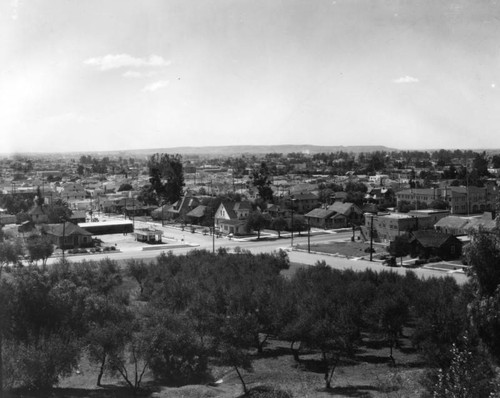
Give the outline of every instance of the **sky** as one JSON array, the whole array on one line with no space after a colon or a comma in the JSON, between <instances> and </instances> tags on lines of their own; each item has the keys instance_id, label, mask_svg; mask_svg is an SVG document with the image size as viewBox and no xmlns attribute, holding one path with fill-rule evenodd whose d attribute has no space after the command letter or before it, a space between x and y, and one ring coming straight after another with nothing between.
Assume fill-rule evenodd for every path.
<instances>
[{"instance_id":1,"label":"sky","mask_svg":"<svg viewBox=\"0 0 500 398\"><path fill-rule=\"evenodd\" d=\"M500 3L496 0L109 0L3 0L0 5L0 152L74 152L160 148L189 146L308 144L323 145L381 145L401 149L500 149Z\"/></svg>"}]
</instances>

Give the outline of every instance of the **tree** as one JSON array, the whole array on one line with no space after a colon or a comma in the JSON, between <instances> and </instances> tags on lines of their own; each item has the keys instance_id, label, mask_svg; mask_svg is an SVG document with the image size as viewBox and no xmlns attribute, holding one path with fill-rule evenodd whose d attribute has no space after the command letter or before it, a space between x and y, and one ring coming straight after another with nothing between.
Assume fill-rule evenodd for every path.
<instances>
[{"instance_id":1,"label":"tree","mask_svg":"<svg viewBox=\"0 0 500 398\"><path fill-rule=\"evenodd\" d=\"M497 231L494 235L485 231L480 231L472 235L472 240L466 252L467 263L471 266L469 274L472 280L474 291L474 296L469 308L470 317L476 326L479 335L482 340L487 346L491 354L498 364L500 361L500 320L498 316L500 312L500 241Z\"/></svg>"},{"instance_id":2,"label":"tree","mask_svg":"<svg viewBox=\"0 0 500 398\"><path fill-rule=\"evenodd\" d=\"M159 203L158 196L156 192L151 184L146 184L148 185L143 186L140 191L138 195L137 199L147 205L152 205L157 206Z\"/></svg>"},{"instance_id":3,"label":"tree","mask_svg":"<svg viewBox=\"0 0 500 398\"><path fill-rule=\"evenodd\" d=\"M383 334L389 346L390 352L389 357L394 366L396 361L393 356L393 349L398 343L398 339L401 333L402 328L409 318L409 304L406 296L399 284L389 282L385 282L377 286L375 296L367 310L367 314L368 322L376 332Z\"/></svg>"},{"instance_id":4,"label":"tree","mask_svg":"<svg viewBox=\"0 0 500 398\"><path fill-rule=\"evenodd\" d=\"M54 247L50 239L46 236L34 236L27 239L27 248L31 261L37 262L38 260L42 260L42 265L45 267L47 259L52 255L54 251Z\"/></svg>"},{"instance_id":5,"label":"tree","mask_svg":"<svg viewBox=\"0 0 500 398\"><path fill-rule=\"evenodd\" d=\"M97 381L97 386L101 386L101 381L104 373L107 368L111 370L108 362L110 357L117 357L124 352L126 343L129 338L129 323L132 317L127 307L127 301L119 296L109 297L93 293L85 299L85 310L83 314L88 330L85 337L90 361L99 364L99 371Z\"/></svg>"},{"instance_id":6,"label":"tree","mask_svg":"<svg viewBox=\"0 0 500 398\"><path fill-rule=\"evenodd\" d=\"M179 154L174 155L164 154L155 154L149 159L148 164L151 185L158 196L160 198L167 203L173 203L177 201L181 198L183 193L184 181L182 158Z\"/></svg>"},{"instance_id":7,"label":"tree","mask_svg":"<svg viewBox=\"0 0 500 398\"><path fill-rule=\"evenodd\" d=\"M472 168L477 172L478 176L478 177L489 176L490 174L488 171L488 166L489 162L487 157L486 152L483 151L482 153L476 153L474 158Z\"/></svg>"},{"instance_id":8,"label":"tree","mask_svg":"<svg viewBox=\"0 0 500 398\"><path fill-rule=\"evenodd\" d=\"M394 240L390 242L389 248L388 250L391 255L395 257L400 257L400 262L402 267L402 258L407 255L410 254L411 246L409 242L409 236L406 234L396 236Z\"/></svg>"},{"instance_id":9,"label":"tree","mask_svg":"<svg viewBox=\"0 0 500 398\"><path fill-rule=\"evenodd\" d=\"M493 168L500 168L500 155L497 154L492 156L492 164Z\"/></svg>"},{"instance_id":10,"label":"tree","mask_svg":"<svg viewBox=\"0 0 500 398\"><path fill-rule=\"evenodd\" d=\"M458 342L461 336L466 332L469 323L467 319L467 306L470 299L465 289L461 290L454 279L448 278L431 278L419 283L419 294L414 296L412 304L415 321L415 329L412 335L412 341L428 364L432 367L448 367L451 358L450 351L453 344Z\"/></svg>"},{"instance_id":11,"label":"tree","mask_svg":"<svg viewBox=\"0 0 500 398\"><path fill-rule=\"evenodd\" d=\"M118 192L126 191L130 191L133 190L133 186L131 184L127 183L122 183L118 189Z\"/></svg>"},{"instance_id":12,"label":"tree","mask_svg":"<svg viewBox=\"0 0 500 398\"><path fill-rule=\"evenodd\" d=\"M435 381L430 388L430 392L433 398L465 398L492 397L498 395L493 395L495 388L493 381L495 374L487 358L482 355L472 343L469 335L465 334L458 343L454 343L451 348L451 361L448 367L438 369L434 376Z\"/></svg>"},{"instance_id":13,"label":"tree","mask_svg":"<svg viewBox=\"0 0 500 398\"><path fill-rule=\"evenodd\" d=\"M257 211L252 211L248 216L246 223L246 227L248 232L253 231L251 230L256 230L258 234L258 239L260 239L260 231L268 225L268 221L260 211L256 210Z\"/></svg>"},{"instance_id":14,"label":"tree","mask_svg":"<svg viewBox=\"0 0 500 398\"><path fill-rule=\"evenodd\" d=\"M142 296L144 288L143 284L147 277L149 268L143 260L129 259L127 262L127 274L135 279L139 285L140 289L140 293Z\"/></svg>"},{"instance_id":15,"label":"tree","mask_svg":"<svg viewBox=\"0 0 500 398\"><path fill-rule=\"evenodd\" d=\"M61 199L57 199L49 205L44 206L44 208L48 217L48 223L60 223L64 220L68 220L72 214L72 210L68 208L68 203Z\"/></svg>"},{"instance_id":16,"label":"tree","mask_svg":"<svg viewBox=\"0 0 500 398\"><path fill-rule=\"evenodd\" d=\"M261 198L265 201L272 201L273 197L273 191L271 185L270 172L266 163L262 162L259 168L253 170L250 176L250 179L253 185L257 190Z\"/></svg>"},{"instance_id":17,"label":"tree","mask_svg":"<svg viewBox=\"0 0 500 398\"><path fill-rule=\"evenodd\" d=\"M253 339L251 323L253 323L251 318L248 314L240 313L227 314L225 317L217 335L218 342L218 346L222 363L228 365L232 366L235 370L241 382L244 394L248 394L248 389L240 369L251 371L252 365L248 350L252 347Z\"/></svg>"},{"instance_id":18,"label":"tree","mask_svg":"<svg viewBox=\"0 0 500 398\"><path fill-rule=\"evenodd\" d=\"M0 276L4 266L6 266L9 264L13 264L17 263L19 257L22 253L22 247L20 242L16 240L17 241L10 241L0 242Z\"/></svg>"},{"instance_id":19,"label":"tree","mask_svg":"<svg viewBox=\"0 0 500 398\"><path fill-rule=\"evenodd\" d=\"M85 169L83 165L81 164L79 164L77 168L77 171L78 175L82 176L85 172Z\"/></svg>"},{"instance_id":20,"label":"tree","mask_svg":"<svg viewBox=\"0 0 500 398\"><path fill-rule=\"evenodd\" d=\"M294 215L291 226L291 230L294 231L298 231L300 236L301 231L303 231L307 229L307 224L304 216L300 215Z\"/></svg>"},{"instance_id":21,"label":"tree","mask_svg":"<svg viewBox=\"0 0 500 398\"><path fill-rule=\"evenodd\" d=\"M144 340L148 342L148 356L149 366L156 379L175 385L197 382L206 372L208 364L207 350L196 334L188 317L182 314L175 314L165 309L161 310L150 308L145 320L143 336Z\"/></svg>"},{"instance_id":22,"label":"tree","mask_svg":"<svg viewBox=\"0 0 500 398\"><path fill-rule=\"evenodd\" d=\"M292 279L292 287L295 298L294 302L296 307L295 317L289 321L287 328L286 335L294 341L301 341L310 347L320 349L326 389L331 387L331 382L336 368L342 356L349 356L353 354L355 345L359 338L360 308L358 308L358 301L350 287L350 283L342 272L330 268L322 261L314 267L299 270Z\"/></svg>"},{"instance_id":23,"label":"tree","mask_svg":"<svg viewBox=\"0 0 500 398\"><path fill-rule=\"evenodd\" d=\"M443 200L435 200L431 202L429 206L431 209L444 210L450 209L449 208L449 203Z\"/></svg>"},{"instance_id":24,"label":"tree","mask_svg":"<svg viewBox=\"0 0 500 398\"><path fill-rule=\"evenodd\" d=\"M284 218L280 216L272 220L271 224L271 228L277 231L278 233L278 238L280 238L280 233L287 228L288 224Z\"/></svg>"}]
</instances>

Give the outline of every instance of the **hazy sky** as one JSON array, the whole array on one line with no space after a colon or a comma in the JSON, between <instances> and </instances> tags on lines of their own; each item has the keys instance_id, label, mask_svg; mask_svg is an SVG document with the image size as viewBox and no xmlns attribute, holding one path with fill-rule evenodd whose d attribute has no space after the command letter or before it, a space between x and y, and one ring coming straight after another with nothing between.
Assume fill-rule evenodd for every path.
<instances>
[{"instance_id":1,"label":"hazy sky","mask_svg":"<svg viewBox=\"0 0 500 398\"><path fill-rule=\"evenodd\" d=\"M500 3L492 0L101 0L1 0L0 11L0 152L112 150L183 146L263 144L380 145L398 148L500 148Z\"/></svg>"}]
</instances>

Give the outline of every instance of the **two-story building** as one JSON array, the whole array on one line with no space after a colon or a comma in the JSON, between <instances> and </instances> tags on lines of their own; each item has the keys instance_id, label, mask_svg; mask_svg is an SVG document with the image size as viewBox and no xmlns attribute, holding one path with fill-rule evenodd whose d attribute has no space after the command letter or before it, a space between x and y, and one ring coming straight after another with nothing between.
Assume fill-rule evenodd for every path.
<instances>
[{"instance_id":1,"label":"two-story building","mask_svg":"<svg viewBox=\"0 0 500 398\"><path fill-rule=\"evenodd\" d=\"M246 201L237 202L229 201L223 201L219 206L215 214L215 228L224 234L242 235L246 233L246 221L252 209L250 202Z\"/></svg>"}]
</instances>

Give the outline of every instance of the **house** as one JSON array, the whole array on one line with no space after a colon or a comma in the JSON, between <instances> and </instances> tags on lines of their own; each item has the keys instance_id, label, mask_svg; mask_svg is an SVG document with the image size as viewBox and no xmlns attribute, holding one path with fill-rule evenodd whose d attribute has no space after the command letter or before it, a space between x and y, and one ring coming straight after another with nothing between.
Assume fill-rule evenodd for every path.
<instances>
[{"instance_id":1,"label":"house","mask_svg":"<svg viewBox=\"0 0 500 398\"><path fill-rule=\"evenodd\" d=\"M54 224L46 224L42 226L42 233L49 237L52 243L60 248L69 249L81 247L88 247L93 245L92 234L84 229L70 222L64 222L66 223Z\"/></svg>"},{"instance_id":2,"label":"house","mask_svg":"<svg viewBox=\"0 0 500 398\"><path fill-rule=\"evenodd\" d=\"M465 226L468 224L468 220L466 218L453 215L451 215L441 219L434 225L434 229L438 232L444 233L451 234L455 236L466 235L466 230Z\"/></svg>"},{"instance_id":3,"label":"house","mask_svg":"<svg viewBox=\"0 0 500 398\"><path fill-rule=\"evenodd\" d=\"M422 258L438 257L447 260L456 259L460 257L462 252L462 242L452 235L430 230L423 231L413 231L410 240L411 250L412 254L417 255Z\"/></svg>"},{"instance_id":4,"label":"house","mask_svg":"<svg viewBox=\"0 0 500 398\"><path fill-rule=\"evenodd\" d=\"M7 214L0 214L0 225L13 224L17 223L16 222L16 217L15 215Z\"/></svg>"},{"instance_id":5,"label":"house","mask_svg":"<svg viewBox=\"0 0 500 398\"><path fill-rule=\"evenodd\" d=\"M46 205L37 205L32 208L28 213L30 215L31 219L35 224L40 224L49 222L48 221L48 215L46 209L47 209Z\"/></svg>"},{"instance_id":6,"label":"house","mask_svg":"<svg viewBox=\"0 0 500 398\"><path fill-rule=\"evenodd\" d=\"M344 203L336 201L331 205L327 207L333 210L337 213L345 216L347 221L346 226L349 224L354 225L358 225L362 223L363 217L363 212L358 206L353 203L348 202L344 202Z\"/></svg>"},{"instance_id":7,"label":"house","mask_svg":"<svg viewBox=\"0 0 500 398\"><path fill-rule=\"evenodd\" d=\"M305 215L305 219L306 218L310 227L329 229L334 228L333 224L334 222L333 217L336 213L335 211L327 208L321 207L323 208L318 208L314 209Z\"/></svg>"},{"instance_id":8,"label":"house","mask_svg":"<svg viewBox=\"0 0 500 398\"><path fill-rule=\"evenodd\" d=\"M357 205L350 203L334 202L333 204L327 207L314 209L305 215L306 219L308 220L309 226L328 229L343 228L353 225L358 225L361 223L363 216L363 212Z\"/></svg>"},{"instance_id":9,"label":"house","mask_svg":"<svg viewBox=\"0 0 500 398\"><path fill-rule=\"evenodd\" d=\"M246 234L246 221L252 209L250 202L246 201L237 202L229 201L223 201L219 206L215 214L215 227L221 232L227 234L239 235Z\"/></svg>"},{"instance_id":10,"label":"house","mask_svg":"<svg viewBox=\"0 0 500 398\"><path fill-rule=\"evenodd\" d=\"M203 220L206 215L207 206L203 205L200 205L195 208L186 214L186 222L193 224L201 225Z\"/></svg>"},{"instance_id":11,"label":"house","mask_svg":"<svg viewBox=\"0 0 500 398\"><path fill-rule=\"evenodd\" d=\"M175 220L186 221L185 218L186 214L196 208L200 203L198 198L189 195L185 195L172 205L172 207L166 209L166 219L171 219Z\"/></svg>"},{"instance_id":12,"label":"house","mask_svg":"<svg viewBox=\"0 0 500 398\"><path fill-rule=\"evenodd\" d=\"M303 214L310 211L318 206L319 202L318 198L315 194L311 193L298 193L289 197L287 201L293 204L294 211L298 213Z\"/></svg>"},{"instance_id":13,"label":"house","mask_svg":"<svg viewBox=\"0 0 500 398\"><path fill-rule=\"evenodd\" d=\"M77 201L85 199L87 194L85 189L81 184L71 183L65 183L60 190L60 196L63 200L68 201Z\"/></svg>"},{"instance_id":14,"label":"house","mask_svg":"<svg viewBox=\"0 0 500 398\"><path fill-rule=\"evenodd\" d=\"M279 217L286 218L290 216L290 209L287 209L279 205L273 204L268 204L266 210L265 208L265 213L266 213L270 215L272 219L279 218Z\"/></svg>"},{"instance_id":15,"label":"house","mask_svg":"<svg viewBox=\"0 0 500 398\"><path fill-rule=\"evenodd\" d=\"M79 211L73 211L70 217L69 218L70 221L75 224L82 223L86 221L86 212L82 210L77 210Z\"/></svg>"}]
</instances>

